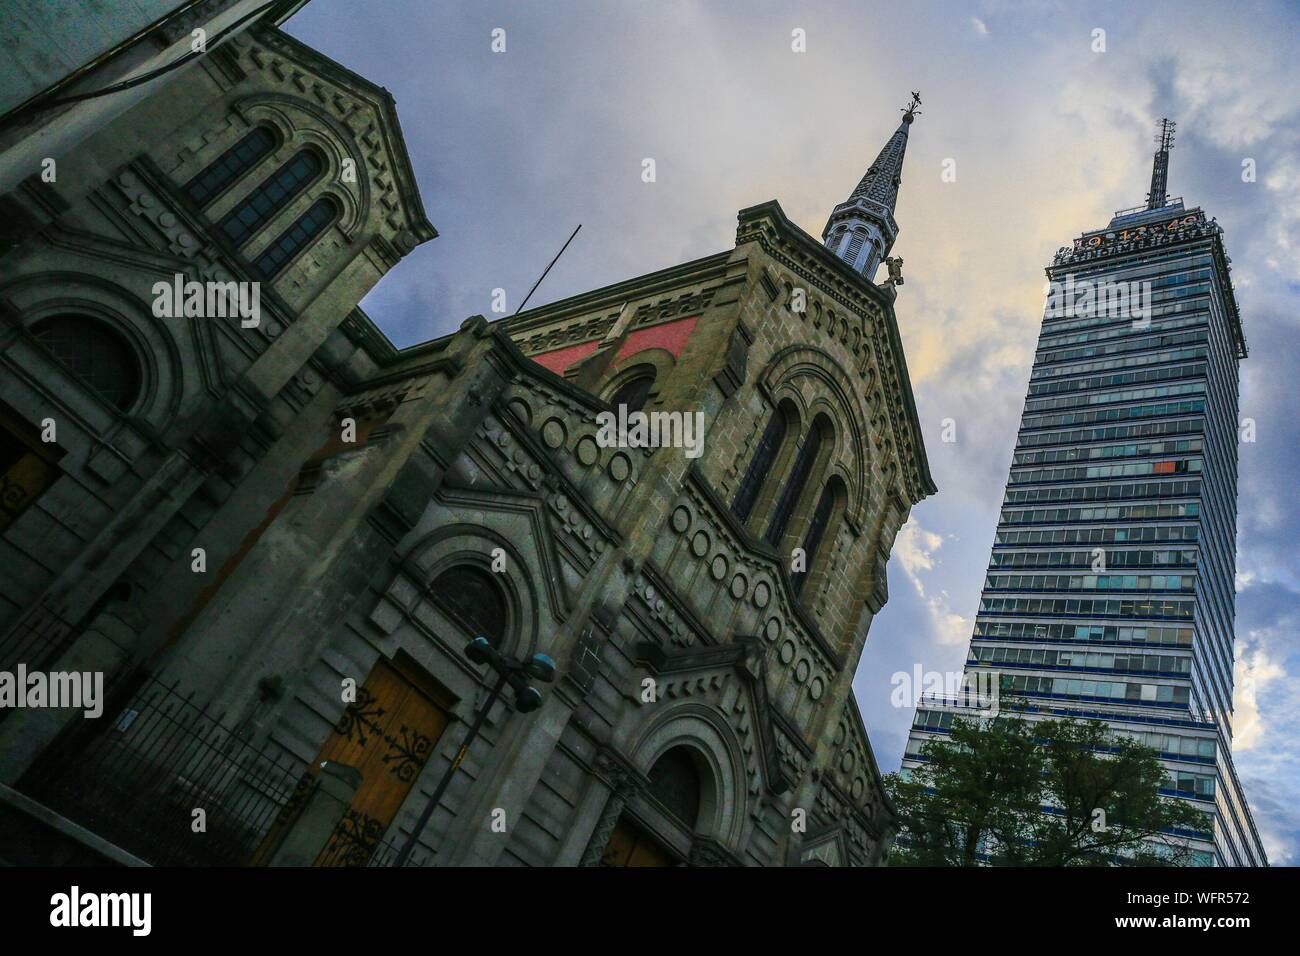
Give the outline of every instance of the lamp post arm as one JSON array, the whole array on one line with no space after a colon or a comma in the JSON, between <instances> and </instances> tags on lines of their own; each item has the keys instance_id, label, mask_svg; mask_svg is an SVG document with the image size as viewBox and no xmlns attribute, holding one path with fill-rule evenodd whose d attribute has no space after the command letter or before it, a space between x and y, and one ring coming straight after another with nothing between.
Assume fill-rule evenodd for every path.
<instances>
[{"instance_id":1,"label":"lamp post arm","mask_svg":"<svg viewBox=\"0 0 1300 956\"><path fill-rule=\"evenodd\" d=\"M506 676L501 674L488 698L478 711L456 755L443 775L416 823L394 865L398 867L404 867L409 859L419 836L423 831L450 783L453 776L466 755L470 746L476 738L488 714L500 695L507 681Z\"/></svg>"}]
</instances>

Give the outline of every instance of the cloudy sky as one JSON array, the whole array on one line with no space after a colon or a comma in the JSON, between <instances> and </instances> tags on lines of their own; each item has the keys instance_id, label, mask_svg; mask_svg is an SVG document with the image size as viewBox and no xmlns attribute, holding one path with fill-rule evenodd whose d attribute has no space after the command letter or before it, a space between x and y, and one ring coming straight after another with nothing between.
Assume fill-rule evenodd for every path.
<instances>
[{"instance_id":1,"label":"cloudy sky","mask_svg":"<svg viewBox=\"0 0 1300 956\"><path fill-rule=\"evenodd\" d=\"M314 0L287 25L289 32L393 91L427 210L441 237L413 253L372 292L363 306L399 346L447 333L473 313L490 314L492 289L505 288L511 311L578 222L584 229L536 295L535 305L723 250L733 245L736 210L774 198L808 232L819 235L829 208L846 196L896 125L910 90L920 90L925 104L912 132L897 215L902 231L894 251L907 261L897 312L939 495L916 508L890 563L891 600L874 626L854 684L882 771L898 767L912 710L890 707L890 675L902 670L960 670L987 561L1042 312L1044 269L1056 248L1146 198L1155 121L1166 114L1180 123L1168 188L1223 224L1251 355L1242 365L1242 414L1256 420L1258 441L1241 446L1235 755L1272 862L1300 864L1300 638L1295 481L1300 445L1294 391L1300 275L1300 129L1298 10L1293 3L852 2L687 0L511 3L420 0ZM957 422L957 442L938 440L944 418ZM657 182L641 182L642 159L656 160ZM795 29L806 31L806 53L791 50ZM505 30L505 53L490 48L497 28ZM955 161L956 181L941 180L945 160ZM1243 181L1243 161L1254 160L1255 181Z\"/></svg>"}]
</instances>

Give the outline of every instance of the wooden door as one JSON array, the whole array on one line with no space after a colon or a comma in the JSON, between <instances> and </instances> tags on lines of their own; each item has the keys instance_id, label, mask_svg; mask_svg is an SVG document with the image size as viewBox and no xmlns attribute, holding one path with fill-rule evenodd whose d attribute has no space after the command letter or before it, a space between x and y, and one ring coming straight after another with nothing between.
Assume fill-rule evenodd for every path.
<instances>
[{"instance_id":1,"label":"wooden door","mask_svg":"<svg viewBox=\"0 0 1300 956\"><path fill-rule=\"evenodd\" d=\"M677 864L677 860L659 843L637 824L625 816L620 818L608 840L600 865L614 867L670 867Z\"/></svg>"},{"instance_id":2,"label":"wooden door","mask_svg":"<svg viewBox=\"0 0 1300 956\"><path fill-rule=\"evenodd\" d=\"M363 780L344 816L314 864L318 866L365 866L413 785L450 720L449 713L391 663L383 659L377 663L321 749L315 767L327 759L358 768Z\"/></svg>"}]
</instances>

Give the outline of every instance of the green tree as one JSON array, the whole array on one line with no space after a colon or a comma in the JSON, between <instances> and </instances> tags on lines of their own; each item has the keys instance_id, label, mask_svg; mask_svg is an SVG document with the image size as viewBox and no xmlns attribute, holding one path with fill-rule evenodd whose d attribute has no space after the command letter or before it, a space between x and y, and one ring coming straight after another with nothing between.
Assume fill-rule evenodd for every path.
<instances>
[{"instance_id":1,"label":"green tree","mask_svg":"<svg viewBox=\"0 0 1300 956\"><path fill-rule=\"evenodd\" d=\"M999 717L980 720L955 720L947 738L928 740L921 750L925 763L907 775L887 774L886 786L900 817L899 839L890 855L891 865L936 866L1010 865L1043 866L1188 865L1192 850L1167 832L1171 829L1209 831L1208 816L1182 800L1161 798L1158 791L1167 775L1154 749L1112 735L1105 723L1097 720L1028 721L1005 712Z\"/></svg>"}]
</instances>

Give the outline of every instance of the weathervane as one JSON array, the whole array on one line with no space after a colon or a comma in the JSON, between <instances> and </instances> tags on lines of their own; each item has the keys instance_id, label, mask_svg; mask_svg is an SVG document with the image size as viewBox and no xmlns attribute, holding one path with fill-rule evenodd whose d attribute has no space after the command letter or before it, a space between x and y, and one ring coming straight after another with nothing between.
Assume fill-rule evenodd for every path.
<instances>
[{"instance_id":1,"label":"weathervane","mask_svg":"<svg viewBox=\"0 0 1300 956\"><path fill-rule=\"evenodd\" d=\"M901 109L905 114L905 118L910 118L916 115L919 115L921 111L917 109L921 104L921 99L918 91L911 91L911 100L907 106Z\"/></svg>"}]
</instances>

